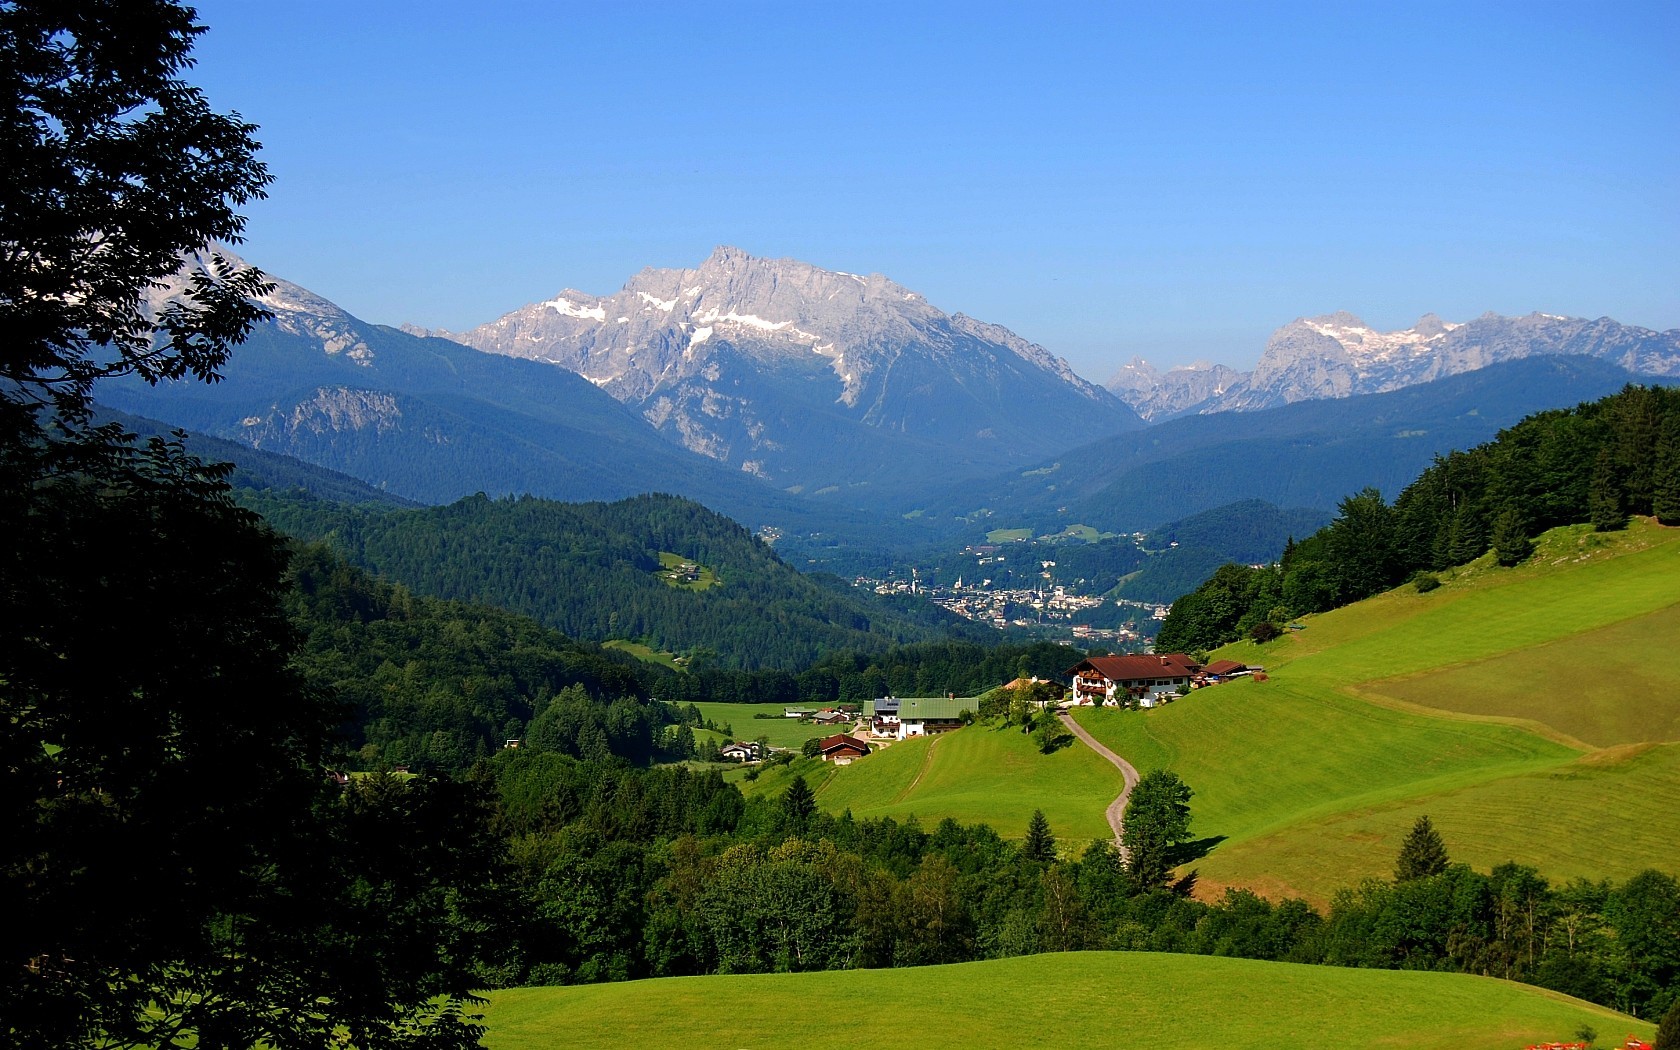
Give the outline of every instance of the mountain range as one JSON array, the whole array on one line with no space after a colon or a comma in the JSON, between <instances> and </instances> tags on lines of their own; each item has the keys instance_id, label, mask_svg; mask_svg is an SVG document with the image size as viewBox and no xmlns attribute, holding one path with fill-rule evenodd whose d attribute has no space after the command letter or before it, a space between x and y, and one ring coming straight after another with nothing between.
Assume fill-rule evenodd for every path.
<instances>
[{"instance_id":1,"label":"mountain range","mask_svg":"<svg viewBox=\"0 0 1680 1050\"><path fill-rule=\"evenodd\" d=\"M634 410L675 444L794 492L878 488L893 474L925 473L940 477L981 475L1142 424L1137 415L1115 396L1076 375L1065 360L999 326L939 310L919 295L882 276L828 271L797 260L756 258L732 247L719 247L694 269L645 269L605 298L569 289L463 333L438 333L480 350L552 364L577 373Z\"/></svg>"},{"instance_id":2,"label":"mountain range","mask_svg":"<svg viewBox=\"0 0 1680 1050\"><path fill-rule=\"evenodd\" d=\"M1540 313L1511 318L1489 313L1465 323L1451 323L1429 313L1409 329L1381 333L1351 313L1339 313L1295 320L1273 332L1255 369L1247 373L1222 365L1199 363L1162 372L1136 357L1105 384L1151 423L1180 415L1266 409L1300 401L1389 392L1505 362L1537 356L1585 356L1608 362L1636 376L1680 377L1680 329L1658 332L1602 318L1591 320Z\"/></svg>"},{"instance_id":3,"label":"mountain range","mask_svg":"<svg viewBox=\"0 0 1680 1050\"><path fill-rule=\"evenodd\" d=\"M1059 359L1004 329L936 309L893 282L720 249L694 270L644 270L609 298L569 291L450 338L367 323L305 288L278 278L263 304L273 313L229 359L220 384L105 382L97 394L110 407L342 472L387 494L436 505L481 492L577 500L615 500L653 491L680 494L763 532L794 565L863 573L908 551L1004 525L1133 532L1246 498L1324 511L1367 484L1394 492L1439 454L1486 440L1527 413L1602 395L1645 376L1677 374L1674 335L1603 322L1489 317L1461 326L1427 320L1405 333L1378 336L1345 314L1294 323L1277 333L1254 374L1209 368L1171 371L1146 398L1137 384L1127 396L1158 423L1145 427L1120 398L1080 379ZM153 309L179 292L178 282L155 290ZM1382 394L1361 393L1368 386L1406 384Z\"/></svg>"}]
</instances>

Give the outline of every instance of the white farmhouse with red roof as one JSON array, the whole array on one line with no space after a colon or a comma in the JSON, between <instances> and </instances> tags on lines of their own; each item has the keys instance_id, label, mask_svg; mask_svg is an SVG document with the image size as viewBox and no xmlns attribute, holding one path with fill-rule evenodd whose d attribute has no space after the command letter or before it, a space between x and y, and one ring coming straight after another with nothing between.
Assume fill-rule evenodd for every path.
<instances>
[{"instance_id":1,"label":"white farmhouse with red roof","mask_svg":"<svg viewBox=\"0 0 1680 1050\"><path fill-rule=\"evenodd\" d=\"M1170 698L1191 687L1202 666L1184 653L1089 657L1066 672L1073 680L1074 702L1082 705L1091 704L1120 703L1135 696L1142 707L1153 707L1164 698Z\"/></svg>"}]
</instances>

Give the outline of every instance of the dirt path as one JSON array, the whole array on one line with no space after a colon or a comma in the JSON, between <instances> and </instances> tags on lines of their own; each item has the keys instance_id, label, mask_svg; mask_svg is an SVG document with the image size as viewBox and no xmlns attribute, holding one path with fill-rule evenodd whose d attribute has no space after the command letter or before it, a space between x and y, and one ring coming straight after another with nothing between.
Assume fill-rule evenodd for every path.
<instances>
[{"instance_id":1,"label":"dirt path","mask_svg":"<svg viewBox=\"0 0 1680 1050\"><path fill-rule=\"evenodd\" d=\"M1107 807L1106 818L1114 833L1116 844L1124 858L1126 852L1121 837L1123 815L1131 794L1139 779L1138 771L1128 762L1094 738L1090 733L1076 722L1068 711L1057 712L1062 721L1073 734L1089 747L1116 767L1124 778L1124 787L1119 796Z\"/></svg>"},{"instance_id":2,"label":"dirt path","mask_svg":"<svg viewBox=\"0 0 1680 1050\"><path fill-rule=\"evenodd\" d=\"M911 794L930 768L934 747L938 744L939 736L932 735L919 769L912 782L895 796L893 803L901 802Z\"/></svg>"}]
</instances>

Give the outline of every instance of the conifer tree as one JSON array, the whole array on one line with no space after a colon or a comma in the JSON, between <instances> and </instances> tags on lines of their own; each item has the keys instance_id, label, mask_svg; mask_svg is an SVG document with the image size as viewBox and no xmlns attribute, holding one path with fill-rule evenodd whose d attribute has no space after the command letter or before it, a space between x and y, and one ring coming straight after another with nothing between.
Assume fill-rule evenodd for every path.
<instances>
[{"instance_id":1,"label":"conifer tree","mask_svg":"<svg viewBox=\"0 0 1680 1050\"><path fill-rule=\"evenodd\" d=\"M1052 833L1046 817L1041 810L1035 810L1031 818L1022 850L1023 856L1030 860L1041 862L1049 862L1056 858L1056 841Z\"/></svg>"},{"instance_id":2,"label":"conifer tree","mask_svg":"<svg viewBox=\"0 0 1680 1050\"><path fill-rule=\"evenodd\" d=\"M817 809L814 796L804 778L800 776L795 778L783 796L782 805L783 811L790 825L796 830L803 830Z\"/></svg>"},{"instance_id":3,"label":"conifer tree","mask_svg":"<svg viewBox=\"0 0 1680 1050\"><path fill-rule=\"evenodd\" d=\"M1659 1022L1653 1045L1658 1050L1680 1050L1680 998L1677 998L1670 1006Z\"/></svg>"},{"instance_id":4,"label":"conifer tree","mask_svg":"<svg viewBox=\"0 0 1680 1050\"><path fill-rule=\"evenodd\" d=\"M1589 516L1595 532L1619 531L1626 528L1627 520L1623 488L1616 469L1613 449L1607 444L1599 450L1589 485Z\"/></svg>"},{"instance_id":5,"label":"conifer tree","mask_svg":"<svg viewBox=\"0 0 1680 1050\"><path fill-rule=\"evenodd\" d=\"M1680 411L1670 411L1664 421L1657 449L1653 497L1653 513L1661 524L1671 526L1680 525Z\"/></svg>"},{"instance_id":6,"label":"conifer tree","mask_svg":"<svg viewBox=\"0 0 1680 1050\"><path fill-rule=\"evenodd\" d=\"M1440 874L1445 871L1448 864L1448 857L1442 838L1434 828L1428 816L1419 817L1403 843L1398 855L1395 876L1396 882L1404 882Z\"/></svg>"},{"instance_id":7,"label":"conifer tree","mask_svg":"<svg viewBox=\"0 0 1680 1050\"><path fill-rule=\"evenodd\" d=\"M1492 545L1498 564L1504 567L1513 567L1525 561L1533 552L1533 544L1528 538L1521 514L1514 508L1507 508L1495 521L1492 536Z\"/></svg>"}]
</instances>

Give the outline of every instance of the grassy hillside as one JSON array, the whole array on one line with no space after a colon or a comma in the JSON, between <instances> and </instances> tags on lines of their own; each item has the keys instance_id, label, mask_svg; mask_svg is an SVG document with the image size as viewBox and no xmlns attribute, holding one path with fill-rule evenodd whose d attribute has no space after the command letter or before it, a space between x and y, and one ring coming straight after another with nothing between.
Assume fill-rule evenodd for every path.
<instances>
[{"instance_id":1,"label":"grassy hillside","mask_svg":"<svg viewBox=\"0 0 1680 1050\"><path fill-rule=\"evenodd\" d=\"M1555 876L1625 876L1646 867L1676 868L1672 845L1680 827L1680 711L1680 670L1665 655L1680 617L1680 531L1638 522L1625 534L1605 537L1575 526L1548 533L1531 562L1514 570L1495 569L1486 559L1449 575L1440 589L1422 596L1409 586L1306 621L1307 627L1265 649L1236 645L1220 653L1268 666L1271 680L1228 684L1151 713L1083 712L1080 721L1141 769L1173 768L1194 788L1195 834L1224 839L1197 865L1208 888L1231 883L1322 899L1336 886L1390 870L1400 840L1418 814L1429 814L1456 858L1484 868L1511 858Z\"/></svg>"},{"instance_id":2,"label":"grassy hillside","mask_svg":"<svg viewBox=\"0 0 1680 1050\"><path fill-rule=\"evenodd\" d=\"M490 1050L530 1050L558 1045L580 1048L683 1046L850 1048L858 1046L937 1048L1147 1046L1157 1050L1288 1046L1300 1050L1393 1046L1416 1050L1505 1050L1538 1041L1568 1039L1583 1025L1595 1028L1606 1045L1628 1031L1650 1038L1652 1026L1589 1004L1531 987L1466 975L1360 970L1162 954L1074 953L912 969L668 979L609 985L516 989L492 993L487 1012Z\"/></svg>"},{"instance_id":3,"label":"grassy hillside","mask_svg":"<svg viewBox=\"0 0 1680 1050\"><path fill-rule=\"evenodd\" d=\"M1070 845L1112 836L1104 818L1104 807L1121 791L1123 780L1112 765L1077 743L1046 756L1038 751L1031 738L1015 730L976 725L939 736L898 742L846 767L836 769L818 762L802 762L764 774L756 783L742 783L744 789L757 792L781 792L793 775L805 775L823 809L837 814L848 809L858 818L890 816L900 820L915 814L926 828L948 816L962 823L989 823L1008 839L1023 836L1034 809L1043 809L1057 838Z\"/></svg>"}]
</instances>

